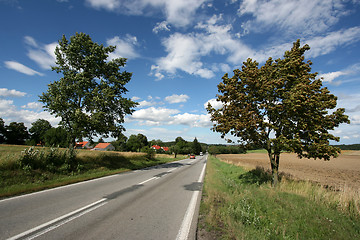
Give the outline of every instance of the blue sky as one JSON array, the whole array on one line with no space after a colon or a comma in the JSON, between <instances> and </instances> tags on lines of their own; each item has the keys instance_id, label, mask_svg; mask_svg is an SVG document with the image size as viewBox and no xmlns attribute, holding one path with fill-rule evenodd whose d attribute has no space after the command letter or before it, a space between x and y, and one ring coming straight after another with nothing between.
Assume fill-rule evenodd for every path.
<instances>
[{"instance_id":1,"label":"blue sky","mask_svg":"<svg viewBox=\"0 0 360 240\"><path fill-rule=\"evenodd\" d=\"M95 42L118 46L112 57L128 57L126 70L133 73L133 77L127 86L129 91L126 96L140 103L133 115L127 117L124 125L127 130L124 135L143 133L149 140L156 139L173 142L178 135L191 142L196 137L200 142L213 143L225 143L218 133L213 133L210 129L212 125L204 106L209 101L215 105L214 99L217 93L217 86L225 72L231 75L232 70L241 67L243 61L250 57L263 64L268 57L278 58L291 48L293 42L300 38L302 45L306 43L312 48L305 56L313 62L313 72L318 72L320 77L324 77L324 85L338 97L338 107L344 107L351 120L351 124L341 126L334 131L335 135L341 137L340 144L360 143L360 0L181 0L0 0L0 44L1 48L0 61L0 115L8 125L11 121L22 122L28 127L39 118L47 119L55 127L59 120L42 110L42 106L38 101L38 96L47 89L47 84L58 79L62 76L52 72L50 66L54 65L54 50L58 41L64 34L68 38L78 32L89 34Z\"/></svg>"}]
</instances>

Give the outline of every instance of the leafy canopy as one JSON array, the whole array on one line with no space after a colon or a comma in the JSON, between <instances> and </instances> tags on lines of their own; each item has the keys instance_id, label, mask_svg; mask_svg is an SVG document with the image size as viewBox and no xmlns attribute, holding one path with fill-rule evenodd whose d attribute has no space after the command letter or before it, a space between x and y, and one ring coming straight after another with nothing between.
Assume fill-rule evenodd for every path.
<instances>
[{"instance_id":1,"label":"leafy canopy","mask_svg":"<svg viewBox=\"0 0 360 240\"><path fill-rule=\"evenodd\" d=\"M338 152L337 148L329 146L329 140L339 141L339 138L331 134L328 130L333 130L341 123L349 123L348 117L344 113L344 109L340 108L329 113L328 110L335 108L337 99L326 87L322 87L322 79L316 79L317 73L311 73L311 61L304 62L304 53L311 48L307 45L300 47L300 40L297 40L290 51L286 51L283 59L274 60L270 57L260 69L257 62L250 59L243 63L242 70L234 69L234 76L230 78L225 74L222 81L218 86L218 90L221 94L217 95L217 100L223 102L223 107L217 110L209 106L208 110L211 115L211 120L215 122L213 130L222 133L222 137L229 133L239 138L244 145L255 145L278 152L284 150L296 152L300 157L321 158L327 160Z\"/></svg>"},{"instance_id":2,"label":"leafy canopy","mask_svg":"<svg viewBox=\"0 0 360 240\"><path fill-rule=\"evenodd\" d=\"M330 93L328 89L322 86L322 80L317 78L317 73L311 73L311 61L305 62L304 53L311 48L307 44L300 48L300 40L296 41L290 51L286 51L283 59L274 60L270 57L264 65L259 68L259 64L251 59L244 62L242 68L234 70L234 76L230 78L227 73L223 76L222 81L218 86L217 100L223 104L222 108L215 109L209 105L207 109L211 115L211 119L214 123L213 130L221 133L223 138L229 134L237 137L239 142L245 146L256 146L265 148L268 152L273 172L273 176L277 174L279 163L279 156L282 150L296 152L299 157L316 158L327 160L332 156L336 157L341 149L329 145L330 140L339 141L339 138L328 132L343 123L349 123L348 116L344 115L345 110L341 108L335 109L337 97Z\"/></svg>"},{"instance_id":3,"label":"leafy canopy","mask_svg":"<svg viewBox=\"0 0 360 240\"><path fill-rule=\"evenodd\" d=\"M132 74L120 69L125 66L126 59L122 58L108 59L110 53L115 50L115 46L111 46L105 47L97 43L93 42L89 35L82 33L77 33L69 39L63 36L55 50L56 58L56 67L51 68L58 73L63 73L61 79L50 84L48 90L40 96L40 101L44 103L46 109L51 113L61 118L60 124L70 133L72 144L76 138L80 139L84 137L92 138L92 136L101 135L107 137L111 134L113 137L117 137L124 129L121 124L124 122L124 115L133 113L133 108L138 104L128 99L121 96L128 91L124 85L130 81Z\"/></svg>"}]
</instances>

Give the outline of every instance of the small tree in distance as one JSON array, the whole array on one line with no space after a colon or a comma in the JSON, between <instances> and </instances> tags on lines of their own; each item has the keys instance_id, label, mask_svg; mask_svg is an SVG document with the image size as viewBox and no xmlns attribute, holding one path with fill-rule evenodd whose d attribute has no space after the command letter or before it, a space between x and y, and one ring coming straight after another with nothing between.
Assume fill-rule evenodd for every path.
<instances>
[{"instance_id":1,"label":"small tree in distance","mask_svg":"<svg viewBox=\"0 0 360 240\"><path fill-rule=\"evenodd\" d=\"M339 137L336 137L328 132L343 123L349 123L348 116L344 115L345 110L341 108L334 110L329 115L328 110L336 108L337 97L330 93L326 87L322 87L322 79L316 79L317 73L311 73L311 61L304 62L304 53L311 48L307 44L300 48L300 40L296 41L290 51L286 51L283 59L274 60L270 57L260 69L257 62L249 58L243 65L241 70L234 70L234 76L229 79L228 74L223 75L222 81L218 86L217 100L223 103L223 108L215 109L209 104L207 110L211 115L211 119L214 123L213 131L222 133L222 139L228 134L235 136L244 147L260 146L267 150L272 171L272 185L276 186L278 179L278 170L281 151L290 151L295 153L300 157L328 160L332 157L337 157L341 149L329 145L329 140L339 141Z\"/></svg>"},{"instance_id":2,"label":"small tree in distance","mask_svg":"<svg viewBox=\"0 0 360 240\"><path fill-rule=\"evenodd\" d=\"M56 67L51 68L58 73L62 73L63 77L59 80L49 84L48 90L40 96L40 101L44 103L44 108L57 117L61 118L60 124L70 135L70 145L74 145L76 138L81 139L85 137L92 139L93 136L101 135L105 137L111 136L117 138L124 129L122 125L125 115L132 113L136 103L122 96L128 91L124 85L130 81L132 74L128 72L119 69L125 66L126 60L125 58L108 59L109 54L115 50L114 46L105 47L97 43L93 42L89 35L82 33L78 33L70 37L70 42L64 35L55 50L56 60Z\"/></svg>"}]
</instances>

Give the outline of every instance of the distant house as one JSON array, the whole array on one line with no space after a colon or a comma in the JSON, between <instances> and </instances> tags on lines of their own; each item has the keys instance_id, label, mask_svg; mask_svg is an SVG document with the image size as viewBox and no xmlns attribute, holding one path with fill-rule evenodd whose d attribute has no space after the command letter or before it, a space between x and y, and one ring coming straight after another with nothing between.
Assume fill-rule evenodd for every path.
<instances>
[{"instance_id":1,"label":"distant house","mask_svg":"<svg viewBox=\"0 0 360 240\"><path fill-rule=\"evenodd\" d=\"M154 145L151 147L155 150L158 150L163 149L165 151L169 151L169 148L167 147L162 147L158 145Z\"/></svg>"},{"instance_id":2,"label":"distant house","mask_svg":"<svg viewBox=\"0 0 360 240\"><path fill-rule=\"evenodd\" d=\"M162 148L158 145L154 145L151 147L155 150L158 150Z\"/></svg>"},{"instance_id":3,"label":"distant house","mask_svg":"<svg viewBox=\"0 0 360 240\"><path fill-rule=\"evenodd\" d=\"M100 143L96 145L92 150L107 151L107 150L111 151L115 150L115 147L110 143Z\"/></svg>"},{"instance_id":4,"label":"distant house","mask_svg":"<svg viewBox=\"0 0 360 240\"><path fill-rule=\"evenodd\" d=\"M76 144L75 148L78 149L90 149L91 147L90 148L90 143L87 141L83 141L85 142L80 142L76 143Z\"/></svg>"}]
</instances>

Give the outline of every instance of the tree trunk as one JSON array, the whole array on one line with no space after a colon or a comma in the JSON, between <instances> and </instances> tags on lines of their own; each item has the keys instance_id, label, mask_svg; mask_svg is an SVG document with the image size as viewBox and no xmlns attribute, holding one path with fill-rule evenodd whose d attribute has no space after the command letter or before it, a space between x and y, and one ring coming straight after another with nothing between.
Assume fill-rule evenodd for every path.
<instances>
[{"instance_id":1,"label":"tree trunk","mask_svg":"<svg viewBox=\"0 0 360 240\"><path fill-rule=\"evenodd\" d=\"M272 187L276 187L278 183L278 176L279 160L280 154L277 154L275 153L270 155L270 159L272 174Z\"/></svg>"},{"instance_id":2,"label":"tree trunk","mask_svg":"<svg viewBox=\"0 0 360 240\"><path fill-rule=\"evenodd\" d=\"M278 174L279 162L280 152L275 150L272 151L272 149L270 145L270 143L268 143L267 150L270 161L272 174L272 187L276 187L278 183Z\"/></svg>"}]
</instances>

